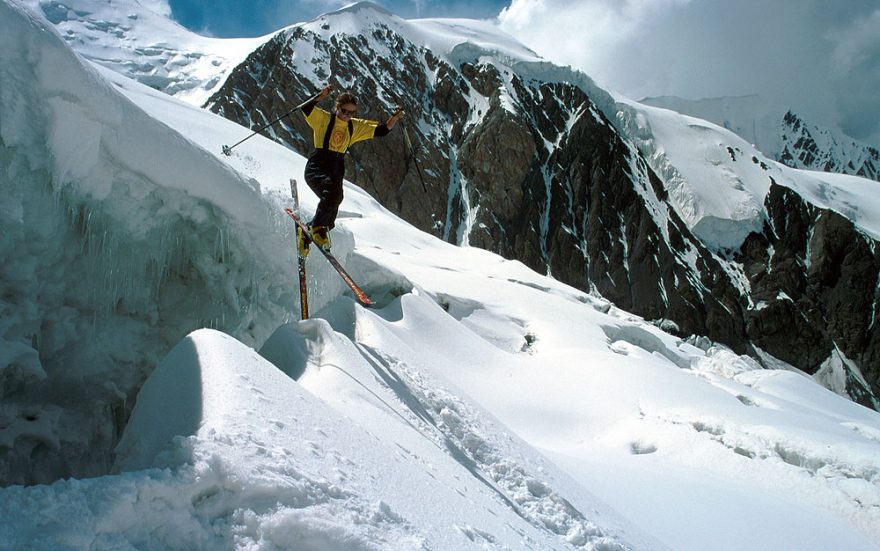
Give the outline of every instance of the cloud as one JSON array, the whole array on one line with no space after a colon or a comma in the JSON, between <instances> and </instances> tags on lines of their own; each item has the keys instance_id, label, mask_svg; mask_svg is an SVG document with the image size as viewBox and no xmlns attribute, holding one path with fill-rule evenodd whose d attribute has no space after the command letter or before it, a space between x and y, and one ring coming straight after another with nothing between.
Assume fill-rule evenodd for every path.
<instances>
[{"instance_id":1,"label":"cloud","mask_svg":"<svg viewBox=\"0 0 880 551\"><path fill-rule=\"evenodd\" d=\"M837 108L843 125L853 137L871 140L875 145L880 144L878 137L878 121L880 117L880 73L880 7L868 17L854 21L849 27L829 33L829 39L836 44L831 56L833 63L833 84L836 94ZM875 108L872 116L866 117L864 106L873 104Z\"/></svg>"},{"instance_id":2,"label":"cloud","mask_svg":"<svg viewBox=\"0 0 880 551\"><path fill-rule=\"evenodd\" d=\"M756 94L803 113L820 123L841 125L851 136L880 144L880 103L876 99L880 83L880 13L875 0L850 0L841 3L824 0L619 0L514 0L498 15L501 26L547 59L584 70L599 83L635 99L656 95L676 95L688 98Z\"/></svg>"}]
</instances>

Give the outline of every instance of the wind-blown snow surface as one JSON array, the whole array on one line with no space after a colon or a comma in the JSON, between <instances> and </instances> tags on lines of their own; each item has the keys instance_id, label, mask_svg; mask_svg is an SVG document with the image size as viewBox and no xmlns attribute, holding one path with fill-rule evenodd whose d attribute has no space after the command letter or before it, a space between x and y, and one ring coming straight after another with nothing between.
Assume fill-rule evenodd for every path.
<instances>
[{"instance_id":1,"label":"wind-blown snow surface","mask_svg":"<svg viewBox=\"0 0 880 551\"><path fill-rule=\"evenodd\" d=\"M333 248L379 304L368 311L351 299L322 257L310 258L313 321L290 322L295 303L292 232L280 211L288 202L287 179L302 173L305 160L274 144L255 137L226 159L218 151L249 131L119 76L85 66L53 32L4 0L0 2L1 52L0 109L3 173L2 234L2 341L5 409L23 396L32 400L31 417L3 415L1 449L42 437L61 456L93 428L52 422L52 408L36 409L54 394L94 400L104 382L124 392L141 384L131 368L151 371L117 450L113 474L0 490L0 541L12 548L470 549L878 549L880 537L880 415L843 399L796 372L762 370L755 362L701 340L685 343L608 304L479 249L452 247L406 225L349 185ZM315 198L302 185L303 210L312 212ZM206 321L224 330L188 331ZM48 394L28 396L32 384Z\"/></svg>"},{"instance_id":2,"label":"wind-blown snow surface","mask_svg":"<svg viewBox=\"0 0 880 551\"><path fill-rule=\"evenodd\" d=\"M167 0L140 0L129 2L98 0L22 0L22 4L51 21L67 42L84 57L162 91L200 105L222 84L229 72L257 47L268 40L271 36L242 39L215 39L194 34L170 19L171 9Z\"/></svg>"},{"instance_id":3,"label":"wind-blown snow surface","mask_svg":"<svg viewBox=\"0 0 880 551\"><path fill-rule=\"evenodd\" d=\"M845 134L838 128L817 126L803 121L786 107L772 104L767 98L756 95L710 98L691 100L673 96L665 96L641 99L639 103L668 109L712 122L732 131L773 159L783 160L787 165L802 169L861 174L876 181L876 147L856 141ZM803 138L809 138L808 143Z\"/></svg>"},{"instance_id":4,"label":"wind-blown snow surface","mask_svg":"<svg viewBox=\"0 0 880 551\"><path fill-rule=\"evenodd\" d=\"M876 240L880 237L880 183L861 177L793 169L772 160L734 133L712 123L668 110L637 103L618 96L618 121L627 135L635 141L654 169L665 180L670 202L695 235L705 244L714 249L738 249L750 232L761 232L767 217L764 202L772 182L790 188L814 205L834 211L850 220L867 235Z\"/></svg>"}]
</instances>

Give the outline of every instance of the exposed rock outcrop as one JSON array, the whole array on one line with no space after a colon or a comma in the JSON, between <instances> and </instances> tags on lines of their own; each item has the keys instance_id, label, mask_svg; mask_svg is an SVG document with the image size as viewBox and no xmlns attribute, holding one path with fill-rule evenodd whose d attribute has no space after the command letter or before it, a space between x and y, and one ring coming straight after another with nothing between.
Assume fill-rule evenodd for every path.
<instances>
[{"instance_id":1,"label":"exposed rock outcrop","mask_svg":"<svg viewBox=\"0 0 880 551\"><path fill-rule=\"evenodd\" d=\"M763 232L750 235L740 250L721 257L695 238L668 203L663 181L581 87L568 83L525 76L500 56L476 49L471 55L436 53L411 42L384 24L373 22L367 35L335 34L305 26L277 35L240 66L206 106L233 120L256 127L290 109L327 81L361 95L360 115L382 120L399 104L408 112L404 123L416 148L414 158L407 153L402 132L354 146L347 158L347 176L409 222L451 242L490 249L579 288L600 293L623 308L660 323L684 336L700 334L763 359L769 354L810 373L818 372L835 353L855 366L845 391L866 405L878 406L874 397L880 390L880 360L874 323L880 266L875 244L842 216L812 207L788 189L774 185L766 200L767 222ZM310 131L299 113L274 128L274 137L305 155L310 149Z\"/></svg>"}]
</instances>

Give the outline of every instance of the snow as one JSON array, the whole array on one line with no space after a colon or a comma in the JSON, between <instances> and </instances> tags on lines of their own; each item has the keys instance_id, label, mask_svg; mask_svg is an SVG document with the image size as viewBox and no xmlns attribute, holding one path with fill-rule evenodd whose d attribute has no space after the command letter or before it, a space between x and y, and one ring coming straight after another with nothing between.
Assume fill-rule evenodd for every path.
<instances>
[{"instance_id":1,"label":"snow","mask_svg":"<svg viewBox=\"0 0 880 551\"><path fill-rule=\"evenodd\" d=\"M827 128L807 123L797 118L797 131L791 136L792 128L783 122L790 113L789 106L773 105L774 101L770 98L754 95L747 96L707 98L696 100L689 100L673 96L643 98L639 103L668 109L712 122L732 131L773 159L780 159L785 148L795 146L805 130L815 142L818 149L810 166L805 166L802 158L787 159L786 163L797 168L820 169L829 163L835 170L856 173L870 161L872 146L849 138L838 128Z\"/></svg>"},{"instance_id":2,"label":"snow","mask_svg":"<svg viewBox=\"0 0 880 551\"><path fill-rule=\"evenodd\" d=\"M856 176L793 169L789 169L780 183L795 190L810 202L818 207L834 211L851 221L868 236L875 240L880 239L880 200L877 195L880 190L880 182Z\"/></svg>"},{"instance_id":3,"label":"snow","mask_svg":"<svg viewBox=\"0 0 880 551\"><path fill-rule=\"evenodd\" d=\"M433 18L404 20L376 4L364 1L355 3L318 17L311 21L294 25L289 28L301 27L327 39L334 35L358 35L371 28L384 27L391 29L413 44L423 45L435 55L457 67L464 62L474 62L485 54L493 58L520 63L542 61L538 55L501 29L494 21L465 19Z\"/></svg>"},{"instance_id":4,"label":"snow","mask_svg":"<svg viewBox=\"0 0 880 551\"><path fill-rule=\"evenodd\" d=\"M171 8L167 0L147 0L135 2L113 2L97 0L22 0L22 4L53 23L65 39L84 57L119 72L129 74L141 82L198 105L203 104L221 85L232 69L243 61L245 57L272 37L275 33L262 37L243 39L216 39L199 35L189 31L170 19Z\"/></svg>"},{"instance_id":5,"label":"snow","mask_svg":"<svg viewBox=\"0 0 880 551\"><path fill-rule=\"evenodd\" d=\"M5 194L0 201L0 376L0 450L9 466L41 465L47 483L0 488L0 541L11 548L468 549L879 549L880 539L880 415L835 394L794 370L770 370L705 340L683 341L595 296L585 294L483 250L449 245L411 227L348 183L333 250L378 304L370 310L357 305L323 258L309 258L313 320L298 322L292 229L281 208L289 204L288 180L302 175L305 159L258 136L225 157L220 148L249 135L249 130L85 61L72 52L53 28L4 0L0 2L0 160ZM137 401L125 427L112 425L116 404L133 402ZM125 428L114 454L85 453L114 441L108 433ZM867 203L856 202L864 228L877 219ZM303 211L314 210L315 196L300 185ZM84 457L76 477L57 479L79 457ZM748 180L738 198L762 191ZM841 201L826 189L829 205Z\"/></svg>"},{"instance_id":6,"label":"snow","mask_svg":"<svg viewBox=\"0 0 880 551\"><path fill-rule=\"evenodd\" d=\"M767 214L763 204L772 182L790 188L816 206L834 211L850 220L867 235L875 239L880 238L880 197L877 193L880 184L861 177L793 169L771 160L746 141L730 131L714 124L665 109L640 104L622 97L617 97L619 109L617 119L626 134L634 140L653 168L665 181L671 203L681 218L701 241L714 250L737 250L750 233L762 231Z\"/></svg>"},{"instance_id":7,"label":"snow","mask_svg":"<svg viewBox=\"0 0 880 551\"><path fill-rule=\"evenodd\" d=\"M769 99L758 95L748 95L744 96L708 98L692 100L671 96L652 97L642 99L638 102L645 105L667 109L714 123L733 132L755 146L769 157L776 159L783 152L780 131L785 109L773 105Z\"/></svg>"},{"instance_id":8,"label":"snow","mask_svg":"<svg viewBox=\"0 0 880 551\"><path fill-rule=\"evenodd\" d=\"M479 56L475 52L488 53L496 59L523 61L540 61L540 57L513 37L501 30L495 22L460 19L435 19L412 20L408 23L417 31L411 33L411 40L418 44L424 44L433 51L447 54L455 67L462 61L468 61Z\"/></svg>"}]
</instances>

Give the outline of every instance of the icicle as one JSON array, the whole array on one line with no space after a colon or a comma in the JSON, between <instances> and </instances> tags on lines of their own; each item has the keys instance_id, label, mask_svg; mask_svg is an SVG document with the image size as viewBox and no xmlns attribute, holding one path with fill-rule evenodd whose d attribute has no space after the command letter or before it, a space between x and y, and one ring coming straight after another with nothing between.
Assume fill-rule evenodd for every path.
<instances>
[{"instance_id":1,"label":"icicle","mask_svg":"<svg viewBox=\"0 0 880 551\"><path fill-rule=\"evenodd\" d=\"M81 240L80 255L83 255L87 253L89 246L89 230L90 212L87 216L84 212L85 207L80 207L80 209L76 209L75 207L71 207L71 212L75 224L78 224L79 227L76 228L82 237Z\"/></svg>"},{"instance_id":2,"label":"icicle","mask_svg":"<svg viewBox=\"0 0 880 551\"><path fill-rule=\"evenodd\" d=\"M224 263L223 248L223 233L222 228L218 227L216 233L214 243L214 249L212 257L215 261L220 263Z\"/></svg>"},{"instance_id":3,"label":"icicle","mask_svg":"<svg viewBox=\"0 0 880 551\"><path fill-rule=\"evenodd\" d=\"M256 277L256 274L252 268L251 273L251 282L252 294L251 299L248 303L248 313L255 313L261 300L261 282L260 278Z\"/></svg>"}]
</instances>

